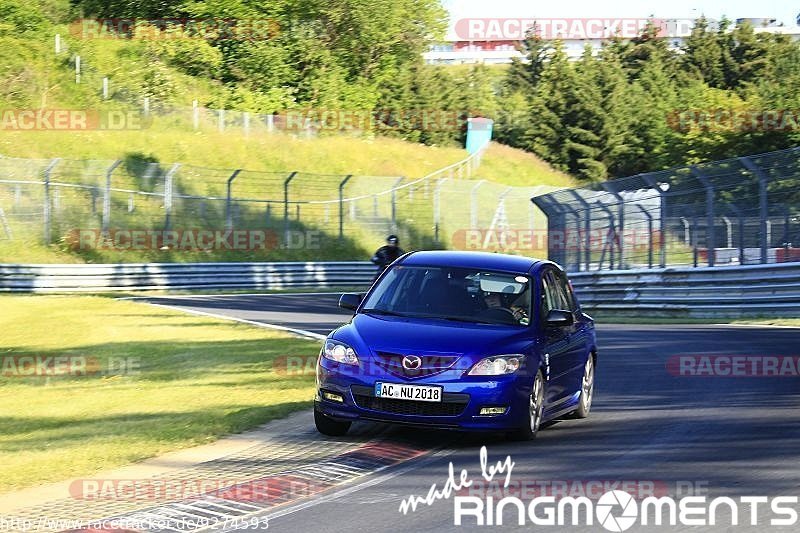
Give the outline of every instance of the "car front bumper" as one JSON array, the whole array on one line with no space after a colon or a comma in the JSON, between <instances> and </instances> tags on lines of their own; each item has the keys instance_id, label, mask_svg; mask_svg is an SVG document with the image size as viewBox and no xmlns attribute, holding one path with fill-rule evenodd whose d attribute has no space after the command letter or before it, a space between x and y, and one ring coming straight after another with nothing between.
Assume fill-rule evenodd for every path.
<instances>
[{"instance_id":1,"label":"car front bumper","mask_svg":"<svg viewBox=\"0 0 800 533\"><path fill-rule=\"evenodd\" d=\"M315 402L316 408L329 417L344 420L370 420L383 422L478 431L497 431L517 429L529 423L529 397L533 379L525 374L516 374L504 376L463 376L461 371L453 371L415 380L409 380L389 374L377 376L360 374L357 368L324 361L317 369L317 392ZM374 386L377 381L384 382L443 386L443 397L441 402L429 402L391 399L375 397ZM482 407L506 407L505 413L497 415L480 415ZM322 392L334 393L343 398L342 403L324 398Z\"/></svg>"}]
</instances>

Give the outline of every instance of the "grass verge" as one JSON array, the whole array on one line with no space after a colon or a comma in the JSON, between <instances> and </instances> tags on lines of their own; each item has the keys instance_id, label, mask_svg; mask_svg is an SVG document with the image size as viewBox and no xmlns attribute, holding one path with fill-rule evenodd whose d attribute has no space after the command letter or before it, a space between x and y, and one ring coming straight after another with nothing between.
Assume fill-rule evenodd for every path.
<instances>
[{"instance_id":1,"label":"grass verge","mask_svg":"<svg viewBox=\"0 0 800 533\"><path fill-rule=\"evenodd\" d=\"M313 357L319 348L317 343L250 326L184 314L139 303L86 296L4 296L0 298L0 328L4 333L2 351L3 371L0 380L0 401L4 413L0 420L0 492L86 475L179 449L213 441L222 435L240 432L308 406L313 394L313 375L286 375L286 357ZM88 376L19 377L12 374L24 365L20 356L71 356L87 362Z\"/></svg>"}]
</instances>

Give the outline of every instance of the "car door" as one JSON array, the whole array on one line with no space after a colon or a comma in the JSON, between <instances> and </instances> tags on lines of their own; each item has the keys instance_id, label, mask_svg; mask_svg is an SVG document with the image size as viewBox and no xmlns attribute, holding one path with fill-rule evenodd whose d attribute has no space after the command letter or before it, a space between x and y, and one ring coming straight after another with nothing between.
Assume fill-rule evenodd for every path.
<instances>
[{"instance_id":1,"label":"car door","mask_svg":"<svg viewBox=\"0 0 800 533\"><path fill-rule=\"evenodd\" d=\"M566 275L563 271L554 270L553 272L559 296L563 303L565 310L572 312L574 323L566 328L569 336L569 346L565 357L567 369L564 381L567 392L566 396L569 396L580 390L584 369L590 346L590 337L589 324L580 311L578 304Z\"/></svg>"},{"instance_id":2,"label":"car door","mask_svg":"<svg viewBox=\"0 0 800 533\"><path fill-rule=\"evenodd\" d=\"M542 356L545 360L546 398L546 402L550 407L564 400L569 391L569 371L572 364L570 354L570 327L553 327L547 325L546 320L548 313L552 310L562 309L565 304L562 300L558 288L558 282L553 268L545 268L542 272L540 280L540 291L541 297L539 318L540 322L540 331L543 339Z\"/></svg>"}]
</instances>

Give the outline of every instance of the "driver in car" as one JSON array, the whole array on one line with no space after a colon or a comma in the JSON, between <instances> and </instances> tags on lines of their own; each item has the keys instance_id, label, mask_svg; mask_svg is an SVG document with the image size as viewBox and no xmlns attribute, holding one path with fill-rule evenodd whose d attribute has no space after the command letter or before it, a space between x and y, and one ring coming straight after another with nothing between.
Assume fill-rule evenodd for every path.
<instances>
[{"instance_id":1,"label":"driver in car","mask_svg":"<svg viewBox=\"0 0 800 533\"><path fill-rule=\"evenodd\" d=\"M510 307L506 307L500 293L489 293L484 297L484 301L488 309L499 308L506 309L512 313L515 319L521 323L527 323L528 317L527 312L522 306L512 305Z\"/></svg>"}]
</instances>

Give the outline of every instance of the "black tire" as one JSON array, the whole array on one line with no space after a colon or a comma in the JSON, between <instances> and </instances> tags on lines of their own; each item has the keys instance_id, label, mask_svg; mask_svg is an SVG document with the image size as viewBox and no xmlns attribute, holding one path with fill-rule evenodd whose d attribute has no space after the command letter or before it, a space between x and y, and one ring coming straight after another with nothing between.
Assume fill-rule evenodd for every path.
<instances>
[{"instance_id":1,"label":"black tire","mask_svg":"<svg viewBox=\"0 0 800 533\"><path fill-rule=\"evenodd\" d=\"M590 354L584 369L584 373L582 379L578 408L572 413L572 417L578 419L583 419L588 417L590 413L594 394L595 368L594 356Z\"/></svg>"},{"instance_id":2,"label":"black tire","mask_svg":"<svg viewBox=\"0 0 800 533\"><path fill-rule=\"evenodd\" d=\"M538 435L542 422L541 423L544 406L544 379L540 370L534 380L529 398L529 415L527 423L514 432L509 433L510 440L525 441L533 440Z\"/></svg>"},{"instance_id":3,"label":"black tire","mask_svg":"<svg viewBox=\"0 0 800 533\"><path fill-rule=\"evenodd\" d=\"M315 406L314 411L314 419L316 428L320 434L331 436L342 436L346 434L351 426L351 422L347 421L339 421L329 417L322 413Z\"/></svg>"}]
</instances>

